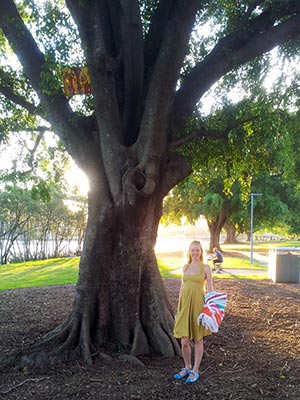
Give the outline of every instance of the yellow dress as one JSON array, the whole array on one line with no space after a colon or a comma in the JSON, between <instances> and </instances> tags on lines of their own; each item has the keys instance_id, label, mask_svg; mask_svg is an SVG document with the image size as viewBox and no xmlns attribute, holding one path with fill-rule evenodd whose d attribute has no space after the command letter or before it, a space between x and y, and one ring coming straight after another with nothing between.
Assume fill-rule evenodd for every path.
<instances>
[{"instance_id":1,"label":"yellow dress","mask_svg":"<svg viewBox=\"0 0 300 400\"><path fill-rule=\"evenodd\" d=\"M204 285L205 281L204 264L200 263L200 270L198 274L189 275L183 272L182 280L181 291L175 323L174 330L174 336L177 338L182 338L184 337L199 340L206 336L211 334L211 331L206 329L201 325L197 325L197 317L202 311L204 303Z\"/></svg>"}]
</instances>

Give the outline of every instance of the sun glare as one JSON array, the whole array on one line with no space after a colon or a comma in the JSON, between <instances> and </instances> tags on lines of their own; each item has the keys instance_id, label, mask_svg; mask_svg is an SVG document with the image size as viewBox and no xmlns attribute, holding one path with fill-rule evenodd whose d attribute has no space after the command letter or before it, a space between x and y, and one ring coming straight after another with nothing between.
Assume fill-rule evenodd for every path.
<instances>
[{"instance_id":1,"label":"sun glare","mask_svg":"<svg viewBox=\"0 0 300 400\"><path fill-rule=\"evenodd\" d=\"M79 190L81 195L86 196L88 192L89 188L89 185L88 180L86 176L76 165L72 160L71 165L71 166L69 170L65 172L65 178L68 183L72 189L75 185Z\"/></svg>"}]
</instances>

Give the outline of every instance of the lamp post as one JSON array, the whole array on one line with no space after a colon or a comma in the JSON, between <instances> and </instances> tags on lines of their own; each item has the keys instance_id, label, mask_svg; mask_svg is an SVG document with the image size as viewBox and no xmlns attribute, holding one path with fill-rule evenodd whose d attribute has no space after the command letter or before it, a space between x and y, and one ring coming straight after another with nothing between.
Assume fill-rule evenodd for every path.
<instances>
[{"instance_id":1,"label":"lamp post","mask_svg":"<svg viewBox=\"0 0 300 400\"><path fill-rule=\"evenodd\" d=\"M262 193L251 193L251 220L250 237L250 264L253 264L253 217L254 203L253 205L254 196L262 196Z\"/></svg>"}]
</instances>

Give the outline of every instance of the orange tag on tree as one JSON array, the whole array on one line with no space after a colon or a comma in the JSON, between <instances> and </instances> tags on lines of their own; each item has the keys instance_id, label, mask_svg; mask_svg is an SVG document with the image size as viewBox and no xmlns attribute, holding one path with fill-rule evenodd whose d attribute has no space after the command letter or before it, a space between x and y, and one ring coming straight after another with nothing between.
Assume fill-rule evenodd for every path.
<instances>
[{"instance_id":1,"label":"orange tag on tree","mask_svg":"<svg viewBox=\"0 0 300 400\"><path fill-rule=\"evenodd\" d=\"M85 94L91 93L91 82L87 67L73 68L67 67L62 70L63 77L64 91L67 97L70 97L74 95Z\"/></svg>"}]
</instances>

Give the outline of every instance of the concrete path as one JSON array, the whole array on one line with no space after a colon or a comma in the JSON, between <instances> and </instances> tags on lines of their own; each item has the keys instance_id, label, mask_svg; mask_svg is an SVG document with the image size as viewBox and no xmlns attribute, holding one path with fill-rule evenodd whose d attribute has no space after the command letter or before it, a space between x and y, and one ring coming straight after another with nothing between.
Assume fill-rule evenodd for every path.
<instances>
[{"instance_id":1,"label":"concrete path","mask_svg":"<svg viewBox=\"0 0 300 400\"><path fill-rule=\"evenodd\" d=\"M238 275L266 275L268 274L268 270L247 269L229 269L224 268L223 267L222 272L233 276ZM253 261L256 261L265 266L268 267L269 261L269 257L258 253L253 253ZM239 251L240 254L245 256L249 258L249 268L250 266L250 252L243 251Z\"/></svg>"},{"instance_id":2,"label":"concrete path","mask_svg":"<svg viewBox=\"0 0 300 400\"><path fill-rule=\"evenodd\" d=\"M232 275L232 277L234 277L238 275L240 276L243 275L247 276L248 275L265 275L267 278L268 272L267 270L245 269L239 269L233 268L235 269L229 269L223 268L221 273L226 274ZM214 274L216 274L215 271Z\"/></svg>"},{"instance_id":3,"label":"concrete path","mask_svg":"<svg viewBox=\"0 0 300 400\"><path fill-rule=\"evenodd\" d=\"M268 267L269 261L269 255L262 255L259 253L253 253L253 260L258 262L263 265ZM239 252L239 253L244 255L250 259L250 252Z\"/></svg>"}]
</instances>

